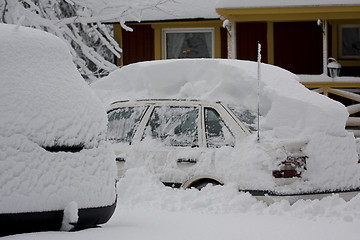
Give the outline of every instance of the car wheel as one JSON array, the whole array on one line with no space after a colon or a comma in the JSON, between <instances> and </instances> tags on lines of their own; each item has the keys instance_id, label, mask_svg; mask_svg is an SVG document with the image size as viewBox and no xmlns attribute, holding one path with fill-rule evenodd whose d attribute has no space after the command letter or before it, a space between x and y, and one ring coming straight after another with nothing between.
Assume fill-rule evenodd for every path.
<instances>
[{"instance_id":1,"label":"car wheel","mask_svg":"<svg viewBox=\"0 0 360 240\"><path fill-rule=\"evenodd\" d=\"M199 190L199 191L203 188L207 186L209 184L210 184L214 186L218 185L222 185L222 184L215 180L211 179L201 179L197 181L190 186L193 187Z\"/></svg>"}]
</instances>

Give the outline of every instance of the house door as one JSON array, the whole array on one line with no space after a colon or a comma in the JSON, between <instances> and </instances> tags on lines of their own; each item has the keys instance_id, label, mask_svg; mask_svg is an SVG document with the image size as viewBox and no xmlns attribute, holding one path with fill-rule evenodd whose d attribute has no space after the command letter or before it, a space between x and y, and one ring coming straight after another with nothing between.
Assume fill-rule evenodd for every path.
<instances>
[{"instance_id":1,"label":"house door","mask_svg":"<svg viewBox=\"0 0 360 240\"><path fill-rule=\"evenodd\" d=\"M286 69L296 74L321 74L323 70L322 47L322 29L317 25L315 20L311 22L282 22L274 23L274 61L276 65Z\"/></svg>"},{"instance_id":2,"label":"house door","mask_svg":"<svg viewBox=\"0 0 360 240\"><path fill-rule=\"evenodd\" d=\"M151 25L139 25L133 24L135 25L129 25L133 30L132 32L122 29L122 47L123 53L121 56L123 65L129 64L142 61L154 60L154 31L151 27Z\"/></svg>"},{"instance_id":3,"label":"house door","mask_svg":"<svg viewBox=\"0 0 360 240\"><path fill-rule=\"evenodd\" d=\"M258 49L257 51L259 41L261 44L261 55L262 55L261 59L263 63L268 63L267 48L267 22L238 22L236 26L236 41L237 49L236 51L237 55L237 59L246 60L257 61Z\"/></svg>"}]
</instances>

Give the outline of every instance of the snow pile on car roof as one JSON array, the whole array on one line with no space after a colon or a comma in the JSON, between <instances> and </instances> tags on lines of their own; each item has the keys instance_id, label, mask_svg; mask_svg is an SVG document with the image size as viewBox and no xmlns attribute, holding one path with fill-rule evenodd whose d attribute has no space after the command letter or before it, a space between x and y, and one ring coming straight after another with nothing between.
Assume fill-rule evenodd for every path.
<instances>
[{"instance_id":1,"label":"snow pile on car roof","mask_svg":"<svg viewBox=\"0 0 360 240\"><path fill-rule=\"evenodd\" d=\"M345 125L348 115L347 109L343 105L324 96L309 90L299 83L297 76L281 68L266 64L261 64L261 78L260 85L257 79L258 66L256 62L233 60L209 59L176 59L137 63L123 67L91 85L107 107L114 101L124 100L165 98L170 99L197 99L213 101L222 101L229 104L241 105L256 113L259 93L260 97L260 137L262 142L267 142L273 145L285 143L290 141L305 144L302 148L304 154L308 155L307 170L302 176L303 181L297 181L287 191L305 191L313 189L345 189L360 186L360 174L354 136L345 130ZM266 181L257 181L253 179L262 179L260 173L267 164L269 171L273 169L267 158L265 154L260 155L253 138L240 144L240 149L233 158L249 159L242 164L254 164L249 179L249 187L257 187L261 185L272 188L272 182L270 174ZM224 162L231 157L226 153L222 162L226 164L234 164L234 168L239 169L241 161Z\"/></svg>"},{"instance_id":2,"label":"snow pile on car roof","mask_svg":"<svg viewBox=\"0 0 360 240\"><path fill-rule=\"evenodd\" d=\"M114 184L116 171L112 149L105 141L107 120L105 111L101 103L88 85L84 81L74 65L69 51L65 43L58 38L45 32L28 28L12 25L0 24L0 115L0 213L8 213L61 210L71 201L77 202L80 208L111 205L115 198ZM46 151L45 147L76 148L75 152L59 151L52 152Z\"/></svg>"},{"instance_id":3,"label":"snow pile on car roof","mask_svg":"<svg viewBox=\"0 0 360 240\"><path fill-rule=\"evenodd\" d=\"M229 103L241 105L255 112L257 111L258 93L261 97L260 106L262 116L266 116L265 121L262 126L267 129L273 129L279 137L292 136L302 133L310 133L317 131L340 135L345 135L344 124L348 115L347 111L341 104L319 94L311 92L299 83L297 76L283 69L271 65L261 64L261 75L260 88L258 90L257 63L248 61L215 59L183 59L181 60L167 60L138 63L126 66L112 73L108 76L92 84L93 88L107 106L115 101L121 100L166 98L167 99L199 99L213 101L223 101Z\"/></svg>"},{"instance_id":4,"label":"snow pile on car roof","mask_svg":"<svg viewBox=\"0 0 360 240\"><path fill-rule=\"evenodd\" d=\"M31 29L2 24L0 35L0 55L2 60L0 66L1 81L0 96L0 110L2 114L0 121L1 136L9 136L15 134L21 134L25 135L35 142L43 146L64 145L70 146L75 145L94 144L103 137L97 134L105 132L106 116L97 113L101 104L96 100L96 96L87 85L73 64L69 51L65 43L51 34Z\"/></svg>"}]
</instances>

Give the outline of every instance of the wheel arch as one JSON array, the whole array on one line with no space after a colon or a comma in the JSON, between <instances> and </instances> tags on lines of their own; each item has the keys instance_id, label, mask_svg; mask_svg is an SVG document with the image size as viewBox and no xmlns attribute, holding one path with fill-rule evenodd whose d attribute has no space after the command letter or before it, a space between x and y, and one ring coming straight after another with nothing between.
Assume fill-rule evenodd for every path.
<instances>
[{"instance_id":1,"label":"wheel arch","mask_svg":"<svg viewBox=\"0 0 360 240\"><path fill-rule=\"evenodd\" d=\"M218 183L220 185L224 185L224 182L219 179L219 178L209 175L200 175L202 176L197 176L190 179L183 183L181 187L185 189L188 188L194 187L197 184L201 182Z\"/></svg>"}]
</instances>

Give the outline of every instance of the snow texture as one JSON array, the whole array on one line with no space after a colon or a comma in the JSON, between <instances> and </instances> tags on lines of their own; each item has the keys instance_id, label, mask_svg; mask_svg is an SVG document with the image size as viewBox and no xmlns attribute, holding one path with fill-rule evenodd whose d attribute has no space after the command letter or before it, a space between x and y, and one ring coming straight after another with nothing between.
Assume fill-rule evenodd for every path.
<instances>
[{"instance_id":1,"label":"snow texture","mask_svg":"<svg viewBox=\"0 0 360 240\"><path fill-rule=\"evenodd\" d=\"M64 209L70 201L75 201L79 204L79 208L111 205L115 198L114 182L116 173L113 153L110 146L105 142L107 118L101 103L93 92L83 79L71 61L71 56L65 43L56 37L45 32L29 28L12 25L0 24L0 31L0 111L1 115L0 122L0 213L7 213ZM48 152L42 147L53 147L55 146L78 146L84 148L79 152Z\"/></svg>"},{"instance_id":2,"label":"snow texture","mask_svg":"<svg viewBox=\"0 0 360 240\"><path fill-rule=\"evenodd\" d=\"M219 18L219 16L216 12L215 5L218 0L199 0L195 1L187 0L175 0L177 1L169 0L128 0L120 2L116 0L103 0L99 1L89 0L75 0L79 4L83 3L87 5L89 9L91 9L100 16L114 16L114 19L120 19L127 22L140 21L162 20L177 19L188 19L201 18L210 19ZM125 6L128 8L126 12L122 13L120 10Z\"/></svg>"},{"instance_id":3,"label":"snow texture","mask_svg":"<svg viewBox=\"0 0 360 240\"><path fill-rule=\"evenodd\" d=\"M277 191L292 192L318 190L316 191L355 188L360 186L360 170L354 135L345 131L345 125L348 115L346 108L340 103L314 92L310 91L298 82L297 76L287 71L271 65L261 64L260 101L260 131L261 147L257 144L254 136L250 136L244 140L233 149L224 148L209 150L208 154L214 154L215 160L216 176L223 178L225 182L236 182L241 184L241 189L272 189ZM107 107L114 101L123 100L146 99L198 99L213 102L219 101L242 106L254 112L257 112L258 85L257 76L257 63L253 62L236 60L204 59L186 59L182 60L167 60L138 63L126 66L114 72L107 77L95 82L92 86ZM289 186L276 187L270 171L274 169L274 160L280 157L284 153L275 150L285 142L300 143L307 143L302 150L309 157L307 161L307 170L303 175L302 180L296 181ZM126 163L133 168L145 163L151 169L151 161L141 161L155 156L146 155L134 157L132 166L129 159ZM169 162L164 168L169 176L181 178L181 173ZM199 171L214 173L211 169L203 169L202 160L206 161L206 153L193 169L193 176ZM156 146L146 141L141 147L149 151ZM130 146L127 153L129 158L135 154ZM192 149L188 154L199 154L196 149ZM238 159L247 159L242 161Z\"/></svg>"},{"instance_id":4,"label":"snow texture","mask_svg":"<svg viewBox=\"0 0 360 240\"><path fill-rule=\"evenodd\" d=\"M347 202L335 195L320 200L308 201L299 201L291 206L287 201L277 202L269 206L262 202L258 201L248 193L239 193L235 185L215 186L217 187L208 186L200 191L193 189L175 189L164 187L161 182L143 168L129 170L125 177L120 180L118 186L119 195L117 208L113 216L108 223L99 228L83 230L78 232L46 232L17 235L4 237L4 240L18 239L35 240L79 240L102 239L115 240L120 238L136 240L151 239L161 240L176 239L208 240L229 239L245 239L288 240L290 235L292 240L315 239L323 239L334 240L341 239L358 240L360 232L359 226L360 222L360 197L358 196Z\"/></svg>"},{"instance_id":5,"label":"snow texture","mask_svg":"<svg viewBox=\"0 0 360 240\"><path fill-rule=\"evenodd\" d=\"M276 7L292 7L294 6L298 7L307 6L323 6L356 5L360 5L360 2L357 0L340 0L342 1L334 0L304 0L300 1L288 0L266 0L268 1L260 0L244 0L240 2L236 0L219 0L216 5L217 8L247 8Z\"/></svg>"},{"instance_id":6,"label":"snow texture","mask_svg":"<svg viewBox=\"0 0 360 240\"><path fill-rule=\"evenodd\" d=\"M70 202L65 208L63 212L63 219L62 224L60 230L63 231L69 231L73 229L75 225L78 221L79 216L78 215L78 204L75 202Z\"/></svg>"}]
</instances>

